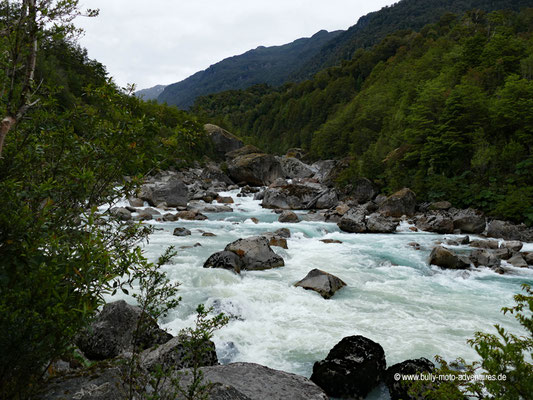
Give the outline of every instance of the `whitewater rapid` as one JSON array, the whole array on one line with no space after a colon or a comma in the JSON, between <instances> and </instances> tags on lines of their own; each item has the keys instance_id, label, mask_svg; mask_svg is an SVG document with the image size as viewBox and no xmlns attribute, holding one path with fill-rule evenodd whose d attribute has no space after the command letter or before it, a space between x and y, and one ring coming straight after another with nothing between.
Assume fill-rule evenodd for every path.
<instances>
[{"instance_id":1,"label":"whitewater rapid","mask_svg":"<svg viewBox=\"0 0 533 400\"><path fill-rule=\"evenodd\" d=\"M234 198L233 213L205 213L210 219L203 221L150 222L156 228L145 248L146 257L154 261L170 245L175 246L179 253L164 269L171 280L180 282L181 305L161 321L161 325L175 335L183 328L193 325L196 305L203 303L229 315L231 319L228 325L216 333L214 340L221 363L252 362L310 377L314 362L324 358L332 347L345 336L363 335L383 346L388 366L408 359L424 357L432 360L437 353L449 360L462 357L469 361L477 359L477 354L466 342L476 331L495 332L494 323L518 333L519 326L512 317L501 313L502 306L513 306L513 295L519 292L522 283L533 284L533 270L509 267L512 273L500 275L487 268L468 271L443 270L426 262L436 242L465 236L412 232L404 222L395 234L354 234L341 232L336 224L319 222L279 223L277 214L260 206L260 202L248 197L237 197L238 190L219 194ZM292 234L287 250L277 247L272 249L285 259L285 267L262 271L243 271L240 276L226 270L201 268L207 258L234 240L276 230L283 227L289 228ZM314 292L292 286L315 267L340 277L348 285L327 301ZM178 237L171 235L175 227L184 227L192 231L192 236ZM325 244L320 239L339 239L343 244ZM420 243L420 250L413 249L409 242ZM215 233L215 237L203 237L202 232ZM124 294L114 297L134 302ZM460 251L467 246L449 246ZM526 244L526 250L533 250L533 244ZM252 221L252 216L260 220L257 224Z\"/></svg>"}]
</instances>

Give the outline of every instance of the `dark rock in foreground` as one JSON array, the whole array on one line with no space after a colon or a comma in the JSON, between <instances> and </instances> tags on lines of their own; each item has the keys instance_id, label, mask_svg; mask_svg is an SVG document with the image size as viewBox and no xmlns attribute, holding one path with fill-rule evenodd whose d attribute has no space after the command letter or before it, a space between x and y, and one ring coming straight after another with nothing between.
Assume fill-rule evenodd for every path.
<instances>
[{"instance_id":1,"label":"dark rock in foreground","mask_svg":"<svg viewBox=\"0 0 533 400\"><path fill-rule=\"evenodd\" d=\"M339 278L322 270L314 269L308 273L306 277L299 281L294 286L303 288L307 290L313 290L320 294L323 298L328 299L332 297L337 291L347 285Z\"/></svg>"},{"instance_id":2,"label":"dark rock in foreground","mask_svg":"<svg viewBox=\"0 0 533 400\"><path fill-rule=\"evenodd\" d=\"M383 348L377 343L365 337L358 335L343 338L329 353L326 359L315 363L313 367L313 373L310 379L323 389L329 396L343 398L363 398L379 383L386 369L386 362Z\"/></svg>"},{"instance_id":3,"label":"dark rock in foreground","mask_svg":"<svg viewBox=\"0 0 533 400\"><path fill-rule=\"evenodd\" d=\"M432 373L435 367L432 362L425 358L418 358L420 359L407 360L389 367L386 371L384 381L388 388L392 400L407 400L416 399L408 395L408 388L402 384L402 382L409 383L409 380L402 380L401 375L410 375L426 373ZM400 379L398 379L398 374L400 374Z\"/></svg>"},{"instance_id":4,"label":"dark rock in foreground","mask_svg":"<svg viewBox=\"0 0 533 400\"><path fill-rule=\"evenodd\" d=\"M205 268L218 268L227 269L239 274L241 270L243 263L241 259L238 255L233 252L229 251L222 251L213 254L207 259L203 266Z\"/></svg>"},{"instance_id":5,"label":"dark rock in foreground","mask_svg":"<svg viewBox=\"0 0 533 400\"><path fill-rule=\"evenodd\" d=\"M173 234L175 236L189 236L191 235L191 231L189 229L182 227L178 227L174 229Z\"/></svg>"},{"instance_id":6,"label":"dark rock in foreground","mask_svg":"<svg viewBox=\"0 0 533 400\"><path fill-rule=\"evenodd\" d=\"M322 389L306 378L298 375L272 369L258 364L240 362L230 364L201 368L205 382L211 382L217 384L222 384L230 387L232 391L236 391L241 396L245 396L251 400L328 400L327 396ZM183 375L181 381L186 388L190 379L187 375ZM242 397L218 397L218 399L242 399Z\"/></svg>"},{"instance_id":7,"label":"dark rock in foreground","mask_svg":"<svg viewBox=\"0 0 533 400\"><path fill-rule=\"evenodd\" d=\"M131 351L135 345L143 349L148 348L154 345L165 343L173 337L158 327L157 322L145 314L141 323L143 326L143 334L134 341L134 333L142 313L140 308L128 304L122 300L115 302L106 304L103 309L92 324L79 337L76 343L85 356L92 360L101 360L113 358L125 351Z\"/></svg>"}]
</instances>

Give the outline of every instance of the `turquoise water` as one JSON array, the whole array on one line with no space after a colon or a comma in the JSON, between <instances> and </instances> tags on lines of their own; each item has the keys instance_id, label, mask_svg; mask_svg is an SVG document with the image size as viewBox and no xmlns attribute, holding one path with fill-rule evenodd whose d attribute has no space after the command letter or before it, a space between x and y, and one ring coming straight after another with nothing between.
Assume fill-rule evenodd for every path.
<instances>
[{"instance_id":1,"label":"turquoise water","mask_svg":"<svg viewBox=\"0 0 533 400\"><path fill-rule=\"evenodd\" d=\"M218 332L214 338L222 362L255 362L274 368L307 376L311 375L313 363L325 357L330 349L345 336L361 334L379 343L384 347L388 365L412 358L425 357L431 359L437 354L449 359L460 357L473 361L477 355L466 342L477 331L494 332L493 324L497 323L516 332L518 326L512 318L501 313L501 307L513 305L513 295L519 292L521 283L533 283L533 270L511 268L511 274L499 275L484 267L475 271L448 271L427 265L427 258L436 241L458 236L409 231L406 223L402 223L397 234L350 234L342 232L332 223L307 222L284 224L277 222L278 215L260 207L259 202L249 198L236 198L236 192L226 192L235 199L234 213L208 214L209 221L154 222L156 229L145 249L147 257L155 260L169 244L177 247L180 252L165 269L172 280L181 282L180 291L183 303L160 323L174 334L193 323L196 304L216 305L218 309L233 317L228 325ZM285 259L285 267L264 271L245 271L239 276L226 270L204 269L202 265L208 257L236 239L272 231L287 226L292 232L287 251L276 246L272 249ZM312 268L319 268L337 276L348 284L331 299L326 301L316 293L293 287L294 283L303 278ZM175 237L171 233L178 226L190 229L193 236ZM343 244L324 244L319 239L338 239ZM408 242L419 242L421 250L412 249ZM201 231L213 232L217 237L203 237ZM179 248L201 242L202 247ZM251 221L251 216L259 219L258 225Z\"/></svg>"}]
</instances>

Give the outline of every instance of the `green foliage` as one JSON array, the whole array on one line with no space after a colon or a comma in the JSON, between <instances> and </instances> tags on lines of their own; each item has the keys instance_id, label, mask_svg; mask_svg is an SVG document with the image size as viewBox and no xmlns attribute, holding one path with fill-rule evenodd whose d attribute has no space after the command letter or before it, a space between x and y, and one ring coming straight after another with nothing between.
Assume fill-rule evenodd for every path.
<instances>
[{"instance_id":1,"label":"green foliage","mask_svg":"<svg viewBox=\"0 0 533 400\"><path fill-rule=\"evenodd\" d=\"M352 165L342 178L346 182L362 176L372 179L387 193L403 187L412 187L421 201L450 200L457 207L470 206L480 208L494 216L532 224L531 189L533 185L532 154L533 142L533 83L529 69L533 47L533 9L524 9L519 13L498 10L488 14L476 9L460 17L445 13L438 22L424 27L418 33L398 30L370 49L356 51L349 62L321 71L311 80L274 89L225 92L199 99L193 110L205 118L211 118L253 143L273 152L284 152L291 147L304 147L313 158L352 158ZM224 106L233 96L237 100L233 107ZM397 7L412 7L414 2L401 2ZM427 12L426 5L418 4L420 14ZM450 2L437 2L439 7Z\"/></svg>"}]
</instances>

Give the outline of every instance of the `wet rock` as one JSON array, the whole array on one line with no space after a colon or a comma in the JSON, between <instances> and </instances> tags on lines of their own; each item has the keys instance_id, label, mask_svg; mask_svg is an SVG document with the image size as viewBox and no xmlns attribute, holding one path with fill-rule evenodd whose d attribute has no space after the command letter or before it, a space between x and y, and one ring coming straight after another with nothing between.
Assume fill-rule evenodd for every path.
<instances>
[{"instance_id":1,"label":"wet rock","mask_svg":"<svg viewBox=\"0 0 533 400\"><path fill-rule=\"evenodd\" d=\"M154 372L160 367L164 373L166 371L178 370L184 368L190 368L194 366L194 361L199 366L210 366L219 364L215 348L215 344L210 340L205 341L202 346L202 352L193 358L190 345L190 338L184 335L180 335L171 339L165 343L154 348L145 350L140 356L140 363L142 367L149 371Z\"/></svg>"},{"instance_id":2,"label":"wet rock","mask_svg":"<svg viewBox=\"0 0 533 400\"><path fill-rule=\"evenodd\" d=\"M366 231L365 214L361 210L357 209L352 209L343 216L337 225L342 231L350 233L361 233Z\"/></svg>"},{"instance_id":3,"label":"wet rock","mask_svg":"<svg viewBox=\"0 0 533 400\"><path fill-rule=\"evenodd\" d=\"M213 233L209 232L203 232L202 235L204 237L216 237L217 235Z\"/></svg>"},{"instance_id":4,"label":"wet rock","mask_svg":"<svg viewBox=\"0 0 533 400\"><path fill-rule=\"evenodd\" d=\"M475 266L498 267L501 265L501 261L499 257L492 252L488 250L477 249L473 251L470 256L471 260Z\"/></svg>"},{"instance_id":5,"label":"wet rock","mask_svg":"<svg viewBox=\"0 0 533 400\"><path fill-rule=\"evenodd\" d=\"M314 170L308 165L304 163L297 158L284 156L279 159L283 172L284 178L311 178L315 174L315 170Z\"/></svg>"},{"instance_id":6,"label":"wet rock","mask_svg":"<svg viewBox=\"0 0 533 400\"><path fill-rule=\"evenodd\" d=\"M222 251L213 254L207 259L202 268L220 268L230 270L238 274L240 273L243 263L240 257L236 254L230 251Z\"/></svg>"},{"instance_id":7,"label":"wet rock","mask_svg":"<svg viewBox=\"0 0 533 400\"><path fill-rule=\"evenodd\" d=\"M138 221L145 221L152 220L153 218L153 214L145 210L139 210L138 214L132 218L135 220Z\"/></svg>"},{"instance_id":8,"label":"wet rock","mask_svg":"<svg viewBox=\"0 0 533 400\"><path fill-rule=\"evenodd\" d=\"M129 205L132 207L142 207L144 206L144 202L142 199L138 198L130 197L132 198L128 198Z\"/></svg>"},{"instance_id":9,"label":"wet rock","mask_svg":"<svg viewBox=\"0 0 533 400\"><path fill-rule=\"evenodd\" d=\"M232 204L234 203L234 199L233 201L232 197L226 196L228 197L220 196L216 198L216 200L217 202L223 204Z\"/></svg>"},{"instance_id":10,"label":"wet rock","mask_svg":"<svg viewBox=\"0 0 533 400\"><path fill-rule=\"evenodd\" d=\"M283 211L278 219L279 222L290 223L295 223L300 222L298 215L291 211L290 211L286 210L288 211Z\"/></svg>"},{"instance_id":11,"label":"wet rock","mask_svg":"<svg viewBox=\"0 0 533 400\"><path fill-rule=\"evenodd\" d=\"M510 249L506 248L500 248L498 249L492 250L492 254L493 254L500 259L505 260L507 260L512 257L513 253Z\"/></svg>"},{"instance_id":12,"label":"wet rock","mask_svg":"<svg viewBox=\"0 0 533 400\"><path fill-rule=\"evenodd\" d=\"M204 125L204 129L207 133L216 150L221 156L227 153L238 149L244 146L243 142L234 135L218 126L211 124Z\"/></svg>"},{"instance_id":13,"label":"wet rock","mask_svg":"<svg viewBox=\"0 0 533 400\"><path fill-rule=\"evenodd\" d=\"M201 213L216 213L233 212L233 210L231 206L223 205L217 205L197 203L192 203L194 204L189 204L189 210L195 211Z\"/></svg>"},{"instance_id":14,"label":"wet rock","mask_svg":"<svg viewBox=\"0 0 533 400\"><path fill-rule=\"evenodd\" d=\"M207 218L206 216L202 214L195 210L188 210L186 211L181 211L177 213L177 215L179 219L190 220L206 220Z\"/></svg>"},{"instance_id":15,"label":"wet rock","mask_svg":"<svg viewBox=\"0 0 533 400\"><path fill-rule=\"evenodd\" d=\"M331 239L323 239L321 240L320 241L327 244L342 244L343 242L339 240Z\"/></svg>"},{"instance_id":16,"label":"wet rock","mask_svg":"<svg viewBox=\"0 0 533 400\"><path fill-rule=\"evenodd\" d=\"M275 231L274 230L274 235L277 236L279 236L283 238L289 238L291 237L291 233L289 229L287 228L281 228Z\"/></svg>"},{"instance_id":17,"label":"wet rock","mask_svg":"<svg viewBox=\"0 0 533 400\"><path fill-rule=\"evenodd\" d=\"M514 255L509 259L506 261L515 267L520 268L528 268L528 264L521 254L519 253L517 253Z\"/></svg>"},{"instance_id":18,"label":"wet rock","mask_svg":"<svg viewBox=\"0 0 533 400\"><path fill-rule=\"evenodd\" d=\"M447 269L466 269L470 267L470 261L467 257L456 254L450 250L440 246L436 246L432 251L430 255L429 263Z\"/></svg>"},{"instance_id":19,"label":"wet rock","mask_svg":"<svg viewBox=\"0 0 533 400\"><path fill-rule=\"evenodd\" d=\"M427 214L417 219L416 226L419 229L424 231L440 233L441 234L448 234L453 233L454 229L454 225L453 221L449 215L442 212Z\"/></svg>"},{"instance_id":20,"label":"wet rock","mask_svg":"<svg viewBox=\"0 0 533 400\"><path fill-rule=\"evenodd\" d=\"M246 396L251 400L328 400L328 398L322 389L306 378L298 375L272 369L258 364L238 362L225 365L200 368L205 383L221 384L230 386L241 394ZM184 372L188 372L182 379L183 387L188 388L191 372L185 369ZM223 397L224 400L241 400L241 398L227 397Z\"/></svg>"},{"instance_id":21,"label":"wet rock","mask_svg":"<svg viewBox=\"0 0 533 400\"><path fill-rule=\"evenodd\" d=\"M386 365L384 350L380 345L365 337L357 335L343 338L329 353L325 359L314 364L313 373L310 379L323 389L330 397L349 398L364 398L380 381L385 371Z\"/></svg>"},{"instance_id":22,"label":"wet rock","mask_svg":"<svg viewBox=\"0 0 533 400\"><path fill-rule=\"evenodd\" d=\"M337 277L324 271L317 269L313 269L308 273L306 277L299 281L294 286L303 288L307 290L313 290L320 294L323 298L328 299L332 297L337 291L347 284Z\"/></svg>"},{"instance_id":23,"label":"wet rock","mask_svg":"<svg viewBox=\"0 0 533 400\"><path fill-rule=\"evenodd\" d=\"M521 240L521 232L517 226L507 221L494 220L488 223L487 230L487 237L502 238L508 240Z\"/></svg>"},{"instance_id":24,"label":"wet rock","mask_svg":"<svg viewBox=\"0 0 533 400\"><path fill-rule=\"evenodd\" d=\"M248 270L264 270L284 266L284 262L283 258L272 251L269 244L269 240L263 236L257 236L244 239L239 239L227 245L225 251L233 252L241 258L242 264L241 269Z\"/></svg>"},{"instance_id":25,"label":"wet rock","mask_svg":"<svg viewBox=\"0 0 533 400\"><path fill-rule=\"evenodd\" d=\"M115 208L111 208L109 212L113 215L122 220L125 221L131 220L132 218L131 212L127 209L122 207L113 207Z\"/></svg>"},{"instance_id":26,"label":"wet rock","mask_svg":"<svg viewBox=\"0 0 533 400\"><path fill-rule=\"evenodd\" d=\"M177 215L176 214L168 213L167 213L162 216L162 218L163 220L168 222L177 221L179 219Z\"/></svg>"},{"instance_id":27,"label":"wet rock","mask_svg":"<svg viewBox=\"0 0 533 400\"><path fill-rule=\"evenodd\" d=\"M122 300L115 302L106 304L103 309L90 326L80 335L76 341L77 345L84 355L91 360L103 360L113 358L125 351L131 351L134 346L138 346L142 349L158 344L166 343L172 336L158 327L157 322L144 313L142 324L143 324L142 335L135 340L134 334L137 328L142 312L139 307L131 306Z\"/></svg>"},{"instance_id":28,"label":"wet rock","mask_svg":"<svg viewBox=\"0 0 533 400\"><path fill-rule=\"evenodd\" d=\"M436 367L432 362L425 358L418 358L420 359L407 360L397 364L395 364L387 369L384 377L384 381L389 390L391 400L419 400L413 397L408 394L408 389L401 382L407 382L401 379L397 379L398 375L411 375L427 373L432 373ZM423 398L419 399L423 400Z\"/></svg>"},{"instance_id":29,"label":"wet rock","mask_svg":"<svg viewBox=\"0 0 533 400\"><path fill-rule=\"evenodd\" d=\"M243 182L246 184L253 186L263 186L271 184L276 179L283 176L283 172L279 161L272 155L257 153L252 153L235 158L228 163L228 168L229 176L236 182Z\"/></svg>"},{"instance_id":30,"label":"wet rock","mask_svg":"<svg viewBox=\"0 0 533 400\"><path fill-rule=\"evenodd\" d=\"M458 229L464 233L470 233L477 234L482 233L485 229L486 223L486 219L483 213L477 210L469 208L464 210L455 210L451 213L454 225L454 229Z\"/></svg>"},{"instance_id":31,"label":"wet rock","mask_svg":"<svg viewBox=\"0 0 533 400\"><path fill-rule=\"evenodd\" d=\"M413 248L416 250L420 250L421 248L420 244L416 242L410 242L409 241L408 246L414 247Z\"/></svg>"},{"instance_id":32,"label":"wet rock","mask_svg":"<svg viewBox=\"0 0 533 400\"><path fill-rule=\"evenodd\" d=\"M416 204L416 194L406 187L388 197L379 207L379 212L386 216L396 217L400 217L404 215L411 216L415 214Z\"/></svg>"},{"instance_id":33,"label":"wet rock","mask_svg":"<svg viewBox=\"0 0 533 400\"><path fill-rule=\"evenodd\" d=\"M464 237L460 239L459 238L459 243L462 245L466 245L470 243L470 237L468 236L466 236Z\"/></svg>"},{"instance_id":34,"label":"wet rock","mask_svg":"<svg viewBox=\"0 0 533 400\"><path fill-rule=\"evenodd\" d=\"M498 241L494 240L474 240L470 242L470 246L473 247L488 249L498 249L499 245Z\"/></svg>"},{"instance_id":35,"label":"wet rock","mask_svg":"<svg viewBox=\"0 0 533 400\"><path fill-rule=\"evenodd\" d=\"M521 253L524 259L527 263L529 265L533 265L533 252L523 252L525 253Z\"/></svg>"},{"instance_id":36,"label":"wet rock","mask_svg":"<svg viewBox=\"0 0 533 400\"><path fill-rule=\"evenodd\" d=\"M281 237L274 236L270 238L269 239L269 245L274 247L280 247L284 249L288 249L287 241L286 239Z\"/></svg>"},{"instance_id":37,"label":"wet rock","mask_svg":"<svg viewBox=\"0 0 533 400\"><path fill-rule=\"evenodd\" d=\"M522 242L518 241L504 241L500 247L508 249L514 252L518 252L522 249L523 245Z\"/></svg>"},{"instance_id":38,"label":"wet rock","mask_svg":"<svg viewBox=\"0 0 533 400\"><path fill-rule=\"evenodd\" d=\"M182 181L174 179L166 182L158 182L154 184L143 185L140 196L144 200L148 202L151 206L155 206L161 203L166 202L169 207L186 206L189 199L188 196L188 188Z\"/></svg>"},{"instance_id":39,"label":"wet rock","mask_svg":"<svg viewBox=\"0 0 533 400\"><path fill-rule=\"evenodd\" d=\"M305 209L312 208L319 209L330 208L336 205L338 199L335 191L319 184L309 183L303 184L285 184L281 186L267 188L264 192L262 204L263 208L284 209Z\"/></svg>"},{"instance_id":40,"label":"wet rock","mask_svg":"<svg viewBox=\"0 0 533 400\"><path fill-rule=\"evenodd\" d=\"M183 227L176 227L173 232L173 235L176 236L187 236L191 235L191 231L190 230Z\"/></svg>"},{"instance_id":41,"label":"wet rock","mask_svg":"<svg viewBox=\"0 0 533 400\"><path fill-rule=\"evenodd\" d=\"M369 215L366 222L367 231L373 233L392 233L396 231L398 223L378 213L374 213Z\"/></svg>"}]
</instances>

